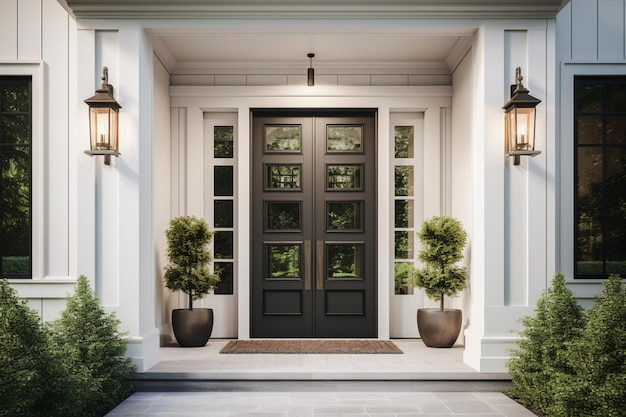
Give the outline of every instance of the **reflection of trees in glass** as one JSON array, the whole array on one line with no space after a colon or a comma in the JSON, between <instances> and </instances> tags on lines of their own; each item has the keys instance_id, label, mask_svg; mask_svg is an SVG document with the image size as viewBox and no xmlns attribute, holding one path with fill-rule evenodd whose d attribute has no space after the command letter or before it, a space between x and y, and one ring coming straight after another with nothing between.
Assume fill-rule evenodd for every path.
<instances>
[{"instance_id":1,"label":"reflection of trees in glass","mask_svg":"<svg viewBox=\"0 0 626 417\"><path fill-rule=\"evenodd\" d=\"M395 158L408 158L413 157L412 153L413 133L413 126L397 126L394 128L395 150Z\"/></svg>"},{"instance_id":2,"label":"reflection of trees in glass","mask_svg":"<svg viewBox=\"0 0 626 417\"><path fill-rule=\"evenodd\" d=\"M409 287L407 281L410 273L412 273L414 266L412 262L399 262L394 264L394 293L397 295L407 294L411 294L413 287Z\"/></svg>"},{"instance_id":3,"label":"reflection of trees in glass","mask_svg":"<svg viewBox=\"0 0 626 417\"><path fill-rule=\"evenodd\" d=\"M265 147L266 151L300 151L300 126L265 126Z\"/></svg>"},{"instance_id":4,"label":"reflection of trees in glass","mask_svg":"<svg viewBox=\"0 0 626 417\"><path fill-rule=\"evenodd\" d=\"M233 227L233 200L214 200L214 227L219 228L224 228Z\"/></svg>"},{"instance_id":5,"label":"reflection of trees in glass","mask_svg":"<svg viewBox=\"0 0 626 417\"><path fill-rule=\"evenodd\" d=\"M215 231L214 234L214 251L215 259L233 259L233 231Z\"/></svg>"},{"instance_id":6,"label":"reflection of trees in glass","mask_svg":"<svg viewBox=\"0 0 626 417\"><path fill-rule=\"evenodd\" d=\"M413 227L412 210L412 201L408 200L395 200L395 218L394 227L399 228L404 228Z\"/></svg>"},{"instance_id":7,"label":"reflection of trees in glass","mask_svg":"<svg viewBox=\"0 0 626 417\"><path fill-rule=\"evenodd\" d=\"M271 202L267 204L267 229L272 230L295 230L300 229L300 202Z\"/></svg>"},{"instance_id":8,"label":"reflection of trees in glass","mask_svg":"<svg viewBox=\"0 0 626 417\"><path fill-rule=\"evenodd\" d=\"M395 166L395 196L413 196L413 166Z\"/></svg>"},{"instance_id":9,"label":"reflection of trees in glass","mask_svg":"<svg viewBox=\"0 0 626 417\"><path fill-rule=\"evenodd\" d=\"M576 136L577 145L576 158L575 208L576 212L576 275L605 277L613 272L626 274L626 253L623 249L626 236L626 77L602 77L598 78L576 77L576 93L575 104L577 125Z\"/></svg>"},{"instance_id":10,"label":"reflection of trees in glass","mask_svg":"<svg viewBox=\"0 0 626 417\"><path fill-rule=\"evenodd\" d=\"M405 231L395 231L395 259L409 259L413 258L413 242L412 233Z\"/></svg>"},{"instance_id":11,"label":"reflection of trees in glass","mask_svg":"<svg viewBox=\"0 0 626 417\"><path fill-rule=\"evenodd\" d=\"M214 262L214 269L216 274L220 276L220 281L215 288L214 291L215 294L234 294L233 271L233 262Z\"/></svg>"},{"instance_id":12,"label":"reflection of trees in glass","mask_svg":"<svg viewBox=\"0 0 626 417\"><path fill-rule=\"evenodd\" d=\"M361 146L362 140L362 126L328 126L327 135L327 151L349 151L353 152L362 150Z\"/></svg>"},{"instance_id":13,"label":"reflection of trees in glass","mask_svg":"<svg viewBox=\"0 0 626 417\"><path fill-rule=\"evenodd\" d=\"M328 189L361 189L361 165L327 165L327 185Z\"/></svg>"},{"instance_id":14,"label":"reflection of trees in glass","mask_svg":"<svg viewBox=\"0 0 626 417\"><path fill-rule=\"evenodd\" d=\"M233 158L234 133L233 126L214 126L214 157L219 158Z\"/></svg>"},{"instance_id":15,"label":"reflection of trees in glass","mask_svg":"<svg viewBox=\"0 0 626 417\"><path fill-rule=\"evenodd\" d=\"M1 176L0 190L1 194L0 209L1 232L0 241L1 271L3 275L19 276L26 277L30 275L31 229L31 214L30 210L31 190L31 147L30 112L31 108L30 95L30 77L0 77L0 152Z\"/></svg>"},{"instance_id":16,"label":"reflection of trees in glass","mask_svg":"<svg viewBox=\"0 0 626 417\"><path fill-rule=\"evenodd\" d=\"M233 187L234 173L233 166L214 166L214 196L233 196Z\"/></svg>"},{"instance_id":17,"label":"reflection of trees in glass","mask_svg":"<svg viewBox=\"0 0 626 417\"><path fill-rule=\"evenodd\" d=\"M328 251L328 278L360 278L361 276L360 270L361 254L362 249L360 245L350 244L330 244L327 249Z\"/></svg>"},{"instance_id":18,"label":"reflection of trees in glass","mask_svg":"<svg viewBox=\"0 0 626 417\"><path fill-rule=\"evenodd\" d=\"M361 228L360 221L361 223L360 214L360 204L357 202L328 202L327 212L328 210L328 229L335 230L357 230Z\"/></svg>"},{"instance_id":19,"label":"reflection of trees in glass","mask_svg":"<svg viewBox=\"0 0 626 417\"><path fill-rule=\"evenodd\" d=\"M268 245L268 276L271 278L280 278L284 279L291 278L300 278L300 245Z\"/></svg>"},{"instance_id":20,"label":"reflection of trees in glass","mask_svg":"<svg viewBox=\"0 0 626 417\"><path fill-rule=\"evenodd\" d=\"M300 173L301 169L299 165L268 165L268 188L283 189L300 189Z\"/></svg>"}]
</instances>

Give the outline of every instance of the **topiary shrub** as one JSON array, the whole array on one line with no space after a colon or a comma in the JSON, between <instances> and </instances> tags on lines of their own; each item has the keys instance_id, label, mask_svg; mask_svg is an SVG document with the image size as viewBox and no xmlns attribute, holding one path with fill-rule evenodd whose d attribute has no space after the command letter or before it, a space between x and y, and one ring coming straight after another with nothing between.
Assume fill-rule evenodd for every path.
<instances>
[{"instance_id":1,"label":"topiary shrub","mask_svg":"<svg viewBox=\"0 0 626 417\"><path fill-rule=\"evenodd\" d=\"M101 416L113 408L132 393L132 385L129 381L129 376L135 370L130 358L126 357L127 339L118 330L120 322L113 313L107 314L100 305L99 300L91 289L86 276L79 276L77 283L75 293L68 298L66 306L59 319L53 322L50 328L53 343L64 351L68 362L83 374L82 380L76 389L81 391L81 398L76 398L75 407L80 409L72 414L83 416Z\"/></svg>"},{"instance_id":2,"label":"topiary shrub","mask_svg":"<svg viewBox=\"0 0 626 417\"><path fill-rule=\"evenodd\" d=\"M559 388L555 392L554 405L548 409L549 415L575 417L623 417L626 409L626 289L618 275L611 275L604 284L602 295L596 298L595 303L587 312L587 322L580 338L573 339L567 357L570 367L576 372L556 374L555 385Z\"/></svg>"},{"instance_id":3,"label":"topiary shrub","mask_svg":"<svg viewBox=\"0 0 626 417\"><path fill-rule=\"evenodd\" d=\"M408 281L412 285L423 288L429 298L440 303L440 310L444 312L444 296L454 296L465 288L467 275L466 268L454 265L463 258L462 252L467 240L467 235L460 221L452 217L446 216L435 216L424 222L418 236L423 246L418 256L423 264L422 268L416 269Z\"/></svg>"},{"instance_id":4,"label":"topiary shrub","mask_svg":"<svg viewBox=\"0 0 626 417\"><path fill-rule=\"evenodd\" d=\"M568 360L567 355L568 343L579 338L584 324L584 315L571 290L567 288L564 275L556 274L553 279L551 285L542 295L538 301L534 316L528 316L521 318L523 328L519 335L523 337L518 343L519 348L512 351L511 359L506 363L514 385L510 393L515 398L525 405L545 411L549 410L554 402L555 391L561 388L555 382L554 378L556 374L571 375L574 371L573 366Z\"/></svg>"},{"instance_id":5,"label":"topiary shrub","mask_svg":"<svg viewBox=\"0 0 626 417\"><path fill-rule=\"evenodd\" d=\"M170 220L170 225L166 232L168 246L167 253L170 263L165 269L164 281L167 288L174 291L181 290L188 296L189 310L193 310L193 301L206 296L220 281L219 275L210 273L209 267L212 257L208 247L213 235L205 221L194 216L180 216Z\"/></svg>"}]
</instances>

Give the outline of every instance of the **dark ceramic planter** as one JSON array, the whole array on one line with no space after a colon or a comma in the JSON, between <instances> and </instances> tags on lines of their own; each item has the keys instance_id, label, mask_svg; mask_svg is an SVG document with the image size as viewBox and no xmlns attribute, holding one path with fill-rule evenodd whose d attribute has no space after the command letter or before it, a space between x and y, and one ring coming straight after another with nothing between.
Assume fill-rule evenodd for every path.
<instances>
[{"instance_id":1,"label":"dark ceramic planter","mask_svg":"<svg viewBox=\"0 0 626 417\"><path fill-rule=\"evenodd\" d=\"M175 337L179 344L184 347L202 347L207 343L211 335L213 326L213 310L204 308L194 308L193 310L185 309L176 309L172 311L172 324Z\"/></svg>"},{"instance_id":2,"label":"dark ceramic planter","mask_svg":"<svg viewBox=\"0 0 626 417\"><path fill-rule=\"evenodd\" d=\"M453 309L441 311L439 308L426 308L422 309L418 309L417 316L417 323L419 332L423 342L426 346L430 347L447 348L452 347L457 339L461 329L462 323L462 311L457 309Z\"/></svg>"}]
</instances>

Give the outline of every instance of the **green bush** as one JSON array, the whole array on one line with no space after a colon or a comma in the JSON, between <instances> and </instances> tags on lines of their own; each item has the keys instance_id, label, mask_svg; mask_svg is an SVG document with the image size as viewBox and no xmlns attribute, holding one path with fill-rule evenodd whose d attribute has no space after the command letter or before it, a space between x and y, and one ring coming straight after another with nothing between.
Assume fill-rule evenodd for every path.
<instances>
[{"instance_id":1,"label":"green bush","mask_svg":"<svg viewBox=\"0 0 626 417\"><path fill-rule=\"evenodd\" d=\"M524 404L545 411L554 403L554 393L559 387L555 385L553 377L557 373L569 374L573 371L567 359L567 346L570 341L575 340L580 336L584 323L583 311L575 299L573 293L567 288L564 275L556 274L552 281L552 285L543 294L538 301L534 316L527 316L522 318L523 329L519 334L523 337L518 343L519 348L512 351L511 359L506 363L514 385L511 395Z\"/></svg>"},{"instance_id":2,"label":"green bush","mask_svg":"<svg viewBox=\"0 0 626 417\"><path fill-rule=\"evenodd\" d=\"M29 264L30 258L27 256L6 256L1 258L2 264L2 270L3 274L8 275L23 275L29 273Z\"/></svg>"},{"instance_id":3,"label":"green bush","mask_svg":"<svg viewBox=\"0 0 626 417\"><path fill-rule=\"evenodd\" d=\"M134 369L130 358L126 357L127 340L118 330L120 322L113 313L107 314L102 308L98 299L90 288L87 277L79 276L74 295L68 298L65 310L61 313L61 317L51 325L51 338L55 346L64 351L68 362L72 364L84 374L83 381L78 388L82 393L75 403L77 410L76 415L85 416L101 416L116 406L132 392L132 385L128 379Z\"/></svg>"},{"instance_id":4,"label":"green bush","mask_svg":"<svg viewBox=\"0 0 626 417\"><path fill-rule=\"evenodd\" d=\"M0 280L0 416L34 417L103 416L131 393L132 386L127 380L134 368L125 356L127 342L117 329L119 322L112 314L105 314L91 290L85 277L80 276L74 295L69 297L61 318L49 325L42 325L39 315L20 299L5 280Z\"/></svg>"},{"instance_id":5,"label":"green bush","mask_svg":"<svg viewBox=\"0 0 626 417\"><path fill-rule=\"evenodd\" d=\"M618 275L611 275L604 285L602 295L596 298L596 303L587 311L587 323L580 337L572 341L567 357L568 361L574 372L557 374L555 380L559 388L555 393L554 405L548 409L549 415L575 417L622 417L626 409L626 289Z\"/></svg>"},{"instance_id":6,"label":"green bush","mask_svg":"<svg viewBox=\"0 0 626 417\"><path fill-rule=\"evenodd\" d=\"M58 350L50 343L49 335L42 326L40 316L23 301L19 299L14 291L5 280L0 280L0 405L0 416L61 417L72 415L73 405L77 392L72 389L81 377L81 370L73 369L67 362L63 351Z\"/></svg>"}]
</instances>

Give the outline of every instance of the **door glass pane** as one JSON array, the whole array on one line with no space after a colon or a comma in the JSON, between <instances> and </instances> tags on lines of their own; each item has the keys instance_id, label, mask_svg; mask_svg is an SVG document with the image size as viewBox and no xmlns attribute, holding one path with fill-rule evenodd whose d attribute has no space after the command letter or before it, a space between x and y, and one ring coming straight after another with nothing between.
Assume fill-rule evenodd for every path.
<instances>
[{"instance_id":1,"label":"door glass pane","mask_svg":"<svg viewBox=\"0 0 626 417\"><path fill-rule=\"evenodd\" d=\"M276 231L278 230L283 231L287 230L298 231L301 229L300 222L301 217L300 214L300 210L301 202L266 202L266 220L267 218L266 229L269 231Z\"/></svg>"},{"instance_id":2,"label":"door glass pane","mask_svg":"<svg viewBox=\"0 0 626 417\"><path fill-rule=\"evenodd\" d=\"M327 128L327 152L363 152L362 139L363 127L359 125L351 126L329 126Z\"/></svg>"},{"instance_id":3,"label":"door glass pane","mask_svg":"<svg viewBox=\"0 0 626 417\"><path fill-rule=\"evenodd\" d=\"M362 177L363 169L362 165L327 165L327 190L362 190Z\"/></svg>"},{"instance_id":4,"label":"door glass pane","mask_svg":"<svg viewBox=\"0 0 626 417\"><path fill-rule=\"evenodd\" d=\"M301 190L301 165L267 165L266 172L267 173L266 188L272 190Z\"/></svg>"},{"instance_id":5,"label":"door glass pane","mask_svg":"<svg viewBox=\"0 0 626 417\"><path fill-rule=\"evenodd\" d=\"M397 126L394 128L395 154L395 158L413 158L413 154L414 126Z\"/></svg>"},{"instance_id":6,"label":"door glass pane","mask_svg":"<svg viewBox=\"0 0 626 417\"><path fill-rule=\"evenodd\" d=\"M214 166L214 196L233 196L233 166Z\"/></svg>"},{"instance_id":7,"label":"door glass pane","mask_svg":"<svg viewBox=\"0 0 626 417\"><path fill-rule=\"evenodd\" d=\"M233 147L234 139L233 126L214 126L214 158L233 158Z\"/></svg>"},{"instance_id":8,"label":"door glass pane","mask_svg":"<svg viewBox=\"0 0 626 417\"><path fill-rule=\"evenodd\" d=\"M233 259L233 231L218 231L214 233L214 255L215 259Z\"/></svg>"},{"instance_id":9,"label":"door glass pane","mask_svg":"<svg viewBox=\"0 0 626 417\"><path fill-rule=\"evenodd\" d=\"M298 153L301 149L301 142L300 125L280 125L278 126L266 125L264 133L264 148L266 152L281 152Z\"/></svg>"},{"instance_id":10,"label":"door glass pane","mask_svg":"<svg viewBox=\"0 0 626 417\"><path fill-rule=\"evenodd\" d=\"M413 219L414 217L414 200L395 200L395 228L414 228L414 223Z\"/></svg>"},{"instance_id":11,"label":"door glass pane","mask_svg":"<svg viewBox=\"0 0 626 417\"><path fill-rule=\"evenodd\" d=\"M348 230L352 231L357 230L362 230L361 220L362 216L362 202L327 202L327 230Z\"/></svg>"},{"instance_id":12,"label":"door glass pane","mask_svg":"<svg viewBox=\"0 0 626 417\"><path fill-rule=\"evenodd\" d=\"M267 264L266 275L267 279L300 279L301 275L300 270L301 246L300 244L266 244L266 260Z\"/></svg>"},{"instance_id":13,"label":"door glass pane","mask_svg":"<svg viewBox=\"0 0 626 417\"><path fill-rule=\"evenodd\" d=\"M339 244L327 244L327 249L328 271L327 275L328 279L362 279L362 263L363 245L352 243L343 243Z\"/></svg>"},{"instance_id":14,"label":"door glass pane","mask_svg":"<svg viewBox=\"0 0 626 417\"><path fill-rule=\"evenodd\" d=\"M395 196L413 196L414 189L413 180L413 172L414 168L411 166L395 166Z\"/></svg>"},{"instance_id":15,"label":"door glass pane","mask_svg":"<svg viewBox=\"0 0 626 417\"><path fill-rule=\"evenodd\" d=\"M214 227L219 228L224 228L233 227L233 200L214 200Z\"/></svg>"},{"instance_id":16,"label":"door glass pane","mask_svg":"<svg viewBox=\"0 0 626 417\"><path fill-rule=\"evenodd\" d=\"M413 259L413 245L414 239L413 232L403 231L395 231L395 259Z\"/></svg>"}]
</instances>

